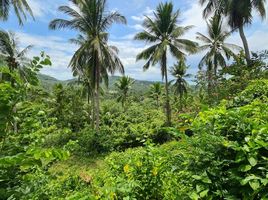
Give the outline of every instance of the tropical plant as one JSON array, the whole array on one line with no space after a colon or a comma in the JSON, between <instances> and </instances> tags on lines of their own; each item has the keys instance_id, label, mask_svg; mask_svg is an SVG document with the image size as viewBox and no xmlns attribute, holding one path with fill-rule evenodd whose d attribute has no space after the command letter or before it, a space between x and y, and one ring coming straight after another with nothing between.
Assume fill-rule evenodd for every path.
<instances>
[{"instance_id":1,"label":"tropical plant","mask_svg":"<svg viewBox=\"0 0 268 200\"><path fill-rule=\"evenodd\" d=\"M115 85L119 91L119 98L118 96L117 101L122 103L122 107L125 108L125 103L127 99L129 91L130 90L132 85L133 85L135 81L131 79L131 78L127 76L124 76L120 78L115 84Z\"/></svg>"},{"instance_id":2,"label":"tropical plant","mask_svg":"<svg viewBox=\"0 0 268 200\"><path fill-rule=\"evenodd\" d=\"M135 37L134 39L149 42L154 44L137 55L137 60L143 59L147 61L146 62L142 69L147 70L151 66L153 66L159 63L161 66L161 70L162 78L165 79L166 101L165 110L166 108L166 117L167 125L171 125L171 110L169 96L168 80L167 59L167 55L169 51L176 59L181 60L185 60L186 53L195 53L197 44L189 40L180 38L193 26L182 27L177 25L180 12L178 10L174 12L173 3L160 3L155 12L154 13L154 20L147 16L144 21L143 26L145 30L139 33Z\"/></svg>"},{"instance_id":3,"label":"tropical plant","mask_svg":"<svg viewBox=\"0 0 268 200\"><path fill-rule=\"evenodd\" d=\"M21 77L25 80L26 80L25 66L30 63L29 59L26 56L27 52L32 48L32 45L30 45L25 48L21 51L19 49L18 41L14 33L1 30L0 33L0 54L8 65L10 72L14 72L16 70L18 71Z\"/></svg>"},{"instance_id":4,"label":"tropical plant","mask_svg":"<svg viewBox=\"0 0 268 200\"><path fill-rule=\"evenodd\" d=\"M216 15L211 18L207 24L208 30L208 36L198 32L197 35L197 39L203 43L198 47L199 52L207 51L206 53L199 63L199 67L201 70L204 65L208 66L207 67L208 87L208 92L210 93L212 88L213 82L213 78L216 78L219 67L226 67L227 65L226 61L235 56L234 50L240 50L240 47L234 44L227 43L226 40L230 36L232 32L229 32L224 30L222 17L220 15Z\"/></svg>"},{"instance_id":5,"label":"tropical plant","mask_svg":"<svg viewBox=\"0 0 268 200\"><path fill-rule=\"evenodd\" d=\"M249 25L252 23L253 15L254 12L257 12L262 18L263 19L266 17L265 0L228 0L230 1L222 0L200 0L201 5L205 5L206 3L206 6L204 10L204 17L210 16L208 15L212 13L224 14L228 19L228 23L230 27L234 30L238 29L240 36L242 40L245 52L247 63L249 66L251 62L250 50L249 49L248 42L245 35L244 30L244 26Z\"/></svg>"},{"instance_id":6,"label":"tropical plant","mask_svg":"<svg viewBox=\"0 0 268 200\"><path fill-rule=\"evenodd\" d=\"M116 22L119 23L126 23L126 18L117 12L108 12L106 9L107 4L106 0L86 0L80 1L74 0L70 0L75 7L75 8L68 6L60 6L59 11L68 15L72 19L56 19L51 22L49 26L52 29L70 28L76 30L81 34L79 36L84 42L75 53L70 65L91 68L89 71L90 75L89 79L91 79L94 86L94 95L96 106L95 105L96 121L96 129L99 130L100 117L99 116L100 109L99 98L100 82L103 74L107 77L107 72L114 73L117 69L122 73L124 73L123 65L117 55L118 51L116 47L108 45L108 35L106 32L111 25Z\"/></svg>"},{"instance_id":7,"label":"tropical plant","mask_svg":"<svg viewBox=\"0 0 268 200\"><path fill-rule=\"evenodd\" d=\"M179 96L180 100L180 109L182 109L183 99L183 97L187 95L187 91L188 85L187 81L184 79L192 76L189 74L187 74L187 67L184 61L180 61L172 67L170 71L173 77L174 75L175 79L175 80L171 81L174 82L173 86L174 90L174 94Z\"/></svg>"},{"instance_id":8,"label":"tropical plant","mask_svg":"<svg viewBox=\"0 0 268 200\"><path fill-rule=\"evenodd\" d=\"M28 45L25 49L20 50L19 40L13 32L8 32L0 29L0 56L3 61L3 66L8 66L10 74L6 77L13 85L15 82L14 77L10 76L13 72L18 73L22 81L22 82L33 85L37 85L39 82L37 77L37 73L39 73L42 68L46 66L51 66L52 64L49 56L44 53L46 52L41 52L39 56L35 56L30 60L27 56L28 51L32 49L33 45Z\"/></svg>"},{"instance_id":9,"label":"tropical plant","mask_svg":"<svg viewBox=\"0 0 268 200\"><path fill-rule=\"evenodd\" d=\"M162 93L163 85L159 82L155 82L157 83L153 83L150 87L150 92L149 90L150 96L151 97L156 100L156 104L158 108L159 106L160 100Z\"/></svg>"},{"instance_id":10,"label":"tropical plant","mask_svg":"<svg viewBox=\"0 0 268 200\"><path fill-rule=\"evenodd\" d=\"M21 25L23 24L23 20L25 20L27 19L26 14L27 11L33 18L33 13L29 5L26 0L3 0L1 1L0 2L0 20L6 21L8 19L10 11L10 7L13 6L13 8L17 17L19 21L20 26Z\"/></svg>"}]
</instances>

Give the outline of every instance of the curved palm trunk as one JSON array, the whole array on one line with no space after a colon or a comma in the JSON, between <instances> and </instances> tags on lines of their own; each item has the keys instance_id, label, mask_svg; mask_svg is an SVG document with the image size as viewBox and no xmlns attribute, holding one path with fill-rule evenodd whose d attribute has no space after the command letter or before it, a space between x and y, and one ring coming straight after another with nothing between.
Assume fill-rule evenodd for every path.
<instances>
[{"instance_id":1,"label":"curved palm trunk","mask_svg":"<svg viewBox=\"0 0 268 200\"><path fill-rule=\"evenodd\" d=\"M167 57L165 52L162 59L164 74L165 78L165 82L166 98L166 124L167 126L171 126L171 110L169 96L168 78L167 73Z\"/></svg>"},{"instance_id":2,"label":"curved palm trunk","mask_svg":"<svg viewBox=\"0 0 268 200\"><path fill-rule=\"evenodd\" d=\"M239 27L239 33L242 40L245 52L246 60L248 65L252 64L251 63L251 58L248 44L244 31L243 25Z\"/></svg>"}]
</instances>

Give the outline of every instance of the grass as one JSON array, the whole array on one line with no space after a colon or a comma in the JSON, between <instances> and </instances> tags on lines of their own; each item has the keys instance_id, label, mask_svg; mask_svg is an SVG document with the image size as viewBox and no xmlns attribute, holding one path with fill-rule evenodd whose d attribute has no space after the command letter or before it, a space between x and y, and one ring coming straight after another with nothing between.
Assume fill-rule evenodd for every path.
<instances>
[{"instance_id":1,"label":"grass","mask_svg":"<svg viewBox=\"0 0 268 200\"><path fill-rule=\"evenodd\" d=\"M76 156L72 156L67 160L58 162L51 166L49 170L51 174L57 175L55 174L65 177L71 174L74 175L81 176L81 174L85 174L92 175L98 170L104 168L104 161L105 155L101 155L93 158L82 157Z\"/></svg>"}]
</instances>

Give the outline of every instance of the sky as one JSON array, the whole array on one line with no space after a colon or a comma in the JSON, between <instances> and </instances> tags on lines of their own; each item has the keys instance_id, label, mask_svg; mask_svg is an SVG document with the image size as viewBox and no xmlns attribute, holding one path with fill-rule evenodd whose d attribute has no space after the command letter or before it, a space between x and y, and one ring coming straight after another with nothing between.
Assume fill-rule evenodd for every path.
<instances>
[{"instance_id":1,"label":"sky","mask_svg":"<svg viewBox=\"0 0 268 200\"><path fill-rule=\"evenodd\" d=\"M42 73L49 75L61 80L71 79L72 75L71 71L67 66L73 54L78 47L69 43L69 39L76 36L78 32L67 30L49 30L48 25L50 21L56 18L67 18L57 10L60 5L71 5L68 0L27 0L32 9L35 17L35 21L30 18L25 22L24 26L20 26L13 12L7 22L0 22L0 28L15 32L20 42L20 48L30 45L34 45L33 49L29 52L28 56L32 57L40 54L41 51L45 51L51 58L53 65L42 69ZM108 4L108 10L113 11L118 11L127 18L128 25L114 25L109 31L109 44L119 47L119 56L123 63L127 75L138 80L143 80L158 81L162 80L161 74L159 66L155 66L144 72L142 68L144 61L136 62L136 55L150 45L143 42L134 41L133 38L135 34L143 30L142 27L144 16L152 16L154 10L161 1L159 0L107 0ZM186 39L196 40L196 32L207 33L206 22L202 17L202 9L197 0L173 0L175 9L179 9L181 14L179 22L181 26L191 25L195 26L182 37ZM246 27L245 33L248 39L250 50L257 51L268 49L268 23L267 19L262 21L255 13L254 15L253 25ZM203 54L201 54L187 56L188 73L195 74L198 70L198 64ZM234 33L228 40L229 43L233 43L242 46L241 40L238 33ZM175 59L169 58L168 65L170 67L176 62Z\"/></svg>"}]
</instances>

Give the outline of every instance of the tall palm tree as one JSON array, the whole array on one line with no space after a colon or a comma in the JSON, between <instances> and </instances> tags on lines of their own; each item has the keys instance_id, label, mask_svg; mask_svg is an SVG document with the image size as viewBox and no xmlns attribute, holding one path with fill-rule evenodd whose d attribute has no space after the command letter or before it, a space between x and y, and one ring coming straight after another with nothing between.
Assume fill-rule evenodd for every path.
<instances>
[{"instance_id":1,"label":"tall palm tree","mask_svg":"<svg viewBox=\"0 0 268 200\"><path fill-rule=\"evenodd\" d=\"M217 73L219 67L226 67L226 60L228 60L232 57L236 55L235 54L233 50L240 50L242 49L238 46L234 44L226 43L226 39L230 36L232 32L227 32L229 31L224 30L223 23L223 21L220 15L216 14L215 16L211 18L207 24L208 31L208 35L207 36L203 34L198 32L197 35L197 39L202 42L202 46L201 44L198 49L200 53L201 52L206 51L205 55L201 60L199 64L199 68L201 69L202 67L206 65L207 66L208 84L208 89L210 92L212 85L213 77L216 77Z\"/></svg>"},{"instance_id":2,"label":"tall palm tree","mask_svg":"<svg viewBox=\"0 0 268 200\"><path fill-rule=\"evenodd\" d=\"M193 26L182 27L177 25L179 16L179 10L174 12L173 3L160 3L154 13L154 19L150 19L147 15L144 21L143 26L145 30L139 33L135 37L135 39L152 43L152 46L146 49L136 56L138 61L142 59L146 60L146 64L142 67L146 70L151 66L158 64L160 64L161 68L162 78L165 79L166 101L165 110L166 108L166 121L167 125L171 125L171 110L169 96L168 80L167 67L167 55L169 51L177 60L184 60L187 53L195 53L197 44L189 40L180 38Z\"/></svg>"},{"instance_id":3,"label":"tall palm tree","mask_svg":"<svg viewBox=\"0 0 268 200\"><path fill-rule=\"evenodd\" d=\"M175 79L175 80L171 81L174 82L173 86L174 90L174 94L179 96L180 102L180 109L182 110L182 104L183 97L187 95L187 92L188 84L186 80L186 78L188 78L192 76L189 74L187 74L187 67L184 61L180 61L172 67L170 71L173 77L174 75Z\"/></svg>"},{"instance_id":4,"label":"tall palm tree","mask_svg":"<svg viewBox=\"0 0 268 200\"><path fill-rule=\"evenodd\" d=\"M23 24L23 20L26 20L26 12L28 12L34 19L33 14L33 13L29 5L26 0L1 0L0 3L0 20L6 21L8 19L10 11L10 9L12 6L18 19L20 24L22 25Z\"/></svg>"},{"instance_id":5,"label":"tall palm tree","mask_svg":"<svg viewBox=\"0 0 268 200\"><path fill-rule=\"evenodd\" d=\"M25 56L32 47L32 45L27 46L27 47L22 50L19 49L19 46L18 41L14 33L5 31L4 30L0 30L0 57L2 57L6 63L9 68L10 71L12 72L16 70L24 81L28 81L27 78L26 65L30 63L28 58Z\"/></svg>"},{"instance_id":6,"label":"tall palm tree","mask_svg":"<svg viewBox=\"0 0 268 200\"><path fill-rule=\"evenodd\" d=\"M210 13L216 12L220 14L224 14L228 18L228 22L229 26L233 29L238 29L240 36L242 40L248 65L250 65L251 61L251 59L249 47L244 31L244 26L249 25L252 23L253 16L253 12L256 11L262 18L263 20L266 16L266 12L265 7L266 0L200 0L201 5L205 5L206 3L206 6L204 10L204 17L208 17Z\"/></svg>"},{"instance_id":7,"label":"tall palm tree","mask_svg":"<svg viewBox=\"0 0 268 200\"><path fill-rule=\"evenodd\" d=\"M117 101L122 103L122 107L125 108L125 103L127 99L129 91L134 83L135 81L129 77L128 76L124 76L120 78L115 84L115 85L119 91L119 98L118 96Z\"/></svg>"},{"instance_id":8,"label":"tall palm tree","mask_svg":"<svg viewBox=\"0 0 268 200\"><path fill-rule=\"evenodd\" d=\"M117 48L108 45L108 36L107 31L113 23L126 23L126 18L117 12L108 12L106 9L106 0L70 0L75 7L75 8L68 6L60 6L59 11L71 17L67 19L56 19L51 22L49 26L52 29L57 29L68 28L79 32L79 37L83 42L75 53L71 62L70 65L74 67L75 66L85 67L89 69L81 72L87 71L86 75L93 85L94 89L94 97L96 104L95 108L96 118L96 130L99 130L100 117L99 116L100 109L99 108L99 101L100 83L102 76L108 78L108 72L113 73L117 70L122 73L124 73L124 68L117 54L118 52Z\"/></svg>"},{"instance_id":9,"label":"tall palm tree","mask_svg":"<svg viewBox=\"0 0 268 200\"><path fill-rule=\"evenodd\" d=\"M158 108L159 106L159 101L162 94L162 84L159 82L155 82L157 83L153 83L150 87L150 89L149 93L150 91L150 96L154 99L156 100L156 104Z\"/></svg>"}]
</instances>

